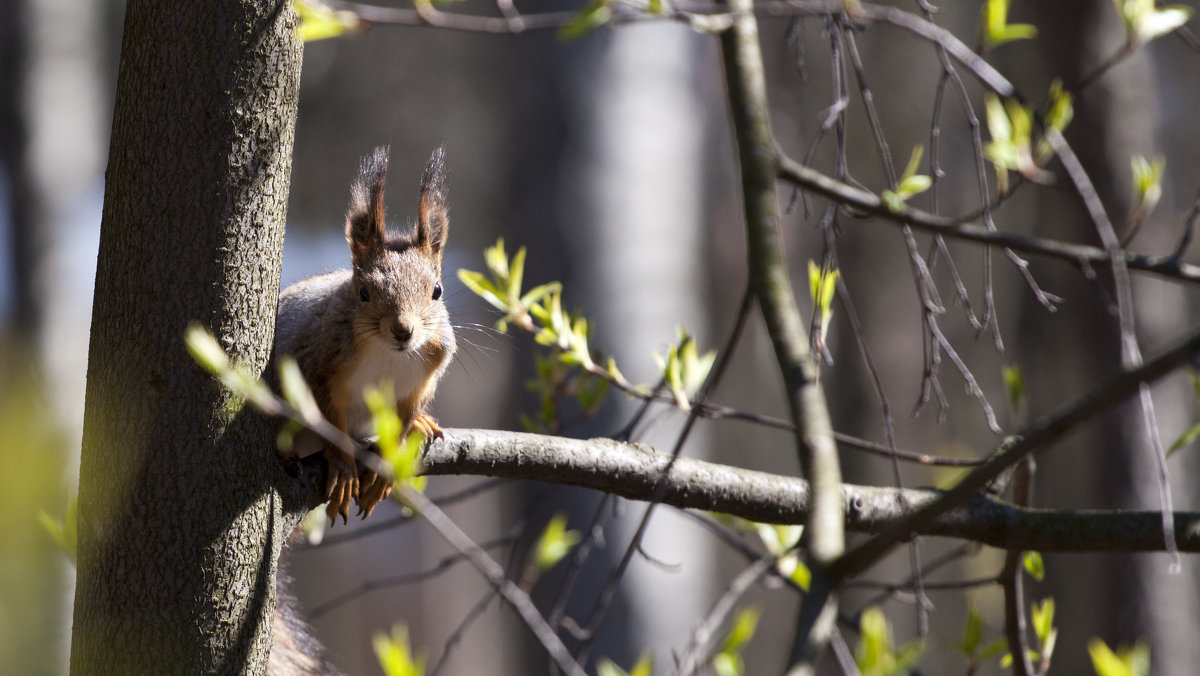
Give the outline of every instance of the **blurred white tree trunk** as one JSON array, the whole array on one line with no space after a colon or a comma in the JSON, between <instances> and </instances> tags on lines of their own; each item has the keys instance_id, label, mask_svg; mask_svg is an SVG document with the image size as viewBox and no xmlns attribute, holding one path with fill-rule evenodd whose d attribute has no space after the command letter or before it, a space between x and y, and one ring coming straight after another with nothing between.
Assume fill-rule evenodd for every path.
<instances>
[{"instance_id":1,"label":"blurred white tree trunk","mask_svg":"<svg viewBox=\"0 0 1200 676\"><path fill-rule=\"evenodd\" d=\"M709 282L705 260L705 168L707 160L704 101L697 85L703 40L682 26L664 25L629 27L594 39L592 57L575 63L571 77L566 156L567 198L560 202L559 216L574 267L572 277L591 283L577 289L589 317L595 321L597 347L617 356L626 375L641 382L657 382L652 353L665 354L681 325L700 337L705 348L720 339L708 330L710 305L702 298ZM626 639L632 652L657 649L656 665L670 664L669 648L684 646L691 630L713 600L710 595L696 591L713 588L713 538L666 509L658 509L645 538L647 553L678 569L669 571L635 556L621 591L628 616ZM669 449L679 429L680 416L652 414L645 419L636 439ZM607 556L619 559L644 512L642 505L628 505L608 539ZM706 445L702 428L692 433L687 454L701 454ZM623 408L610 422L614 430L626 421L632 408Z\"/></svg>"}]
</instances>

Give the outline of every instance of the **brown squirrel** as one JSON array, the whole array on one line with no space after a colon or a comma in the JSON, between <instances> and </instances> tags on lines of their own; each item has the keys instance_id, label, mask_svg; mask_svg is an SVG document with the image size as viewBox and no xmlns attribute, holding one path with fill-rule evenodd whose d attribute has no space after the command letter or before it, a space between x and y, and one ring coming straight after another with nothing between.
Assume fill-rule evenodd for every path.
<instances>
[{"instance_id":1,"label":"brown squirrel","mask_svg":"<svg viewBox=\"0 0 1200 676\"><path fill-rule=\"evenodd\" d=\"M455 337L444 302L441 281L443 255L448 233L444 148L438 147L429 159L420 186L419 212L415 230L402 234L389 234L385 222L384 194L388 164L388 147L379 147L362 161L359 176L352 186L345 227L353 268L311 277L292 284L281 293L276 329L275 355L293 354L325 418L352 438L360 439L373 433L372 417L364 401L364 388L390 382L397 412L405 425L401 437L416 429L427 438L442 437L442 429L425 410L456 348ZM330 444L321 445L328 467L326 514L332 521L340 514L346 523L352 498L364 519L390 493L394 481L363 467L361 480L354 458ZM297 437L297 450L304 456L301 439Z\"/></svg>"}]
</instances>

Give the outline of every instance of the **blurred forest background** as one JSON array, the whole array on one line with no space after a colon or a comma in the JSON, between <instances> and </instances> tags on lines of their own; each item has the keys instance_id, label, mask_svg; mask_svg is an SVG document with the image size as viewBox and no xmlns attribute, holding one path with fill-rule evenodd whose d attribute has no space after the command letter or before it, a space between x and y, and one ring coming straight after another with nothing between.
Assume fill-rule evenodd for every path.
<instances>
[{"instance_id":1,"label":"blurred forest background","mask_svg":"<svg viewBox=\"0 0 1200 676\"><path fill-rule=\"evenodd\" d=\"M348 264L341 222L358 159L376 145L391 143L389 216L399 225L414 218L420 170L432 147L445 142L449 153L451 233L445 282L453 319L465 344L433 408L444 427L520 428L519 415L538 405L525 388L537 349L530 340L486 331L497 317L456 280L457 268L482 269L482 250L498 238L528 249L527 284L561 279L566 302L595 322L594 345L616 356L623 372L637 382L655 381L654 351L663 355L683 325L710 348L727 335L747 280L738 185L717 40L675 23L647 23L597 31L567 42L551 31L492 36L429 28L377 27L357 37L311 43L305 47L283 283ZM0 34L0 328L0 500L7 533L0 541L0 662L22 673L64 672L74 572L38 522L38 509L59 516L76 480L91 294L123 4L66 0L8 0ZM1200 187L1200 53L1172 35L1139 50L1087 89L1066 132L1120 228L1131 207L1130 156L1166 158L1163 200L1129 248L1158 255L1173 251ZM998 411L1006 432L1017 426L1005 409L1001 366L1022 365L1033 416L1073 397L1120 364L1117 324L1104 293L1072 266L1031 257L1031 270L1043 288L1065 299L1054 314L1038 304L1013 264L993 253L1002 354L951 305L941 325ZM951 456L980 457L999 441L953 369L942 367L949 409L940 415L935 401L912 418L922 375L921 315L901 236L892 227L842 217L837 261L887 392L899 447ZM1088 673L1086 642L1097 635L1113 645L1148 639L1158 674L1192 674L1200 660L1200 568L1192 557L1173 575L1166 555L1047 555L1047 575L1030 596L1056 598L1060 638L1053 665L1057 673ZM743 559L674 510L659 509L645 541L649 559L635 559L594 652L628 666L646 649L664 666ZM351 674L377 673L369 637L401 620L434 658L488 590L474 570L456 567L415 583L381 588L312 617L336 664ZM1159 508L1154 462L1134 404L1070 437L1040 462L1035 505L1066 508ZM1054 78L1075 84L1122 46L1125 32L1111 0L1015 1L1010 21L1037 25L1038 37L997 48L987 56L1027 96L1040 103ZM830 41L823 20L762 19L775 132L792 157L804 157L832 103ZM929 137L940 65L929 43L879 24L855 36L884 131L898 162ZM299 548L289 557L296 593L310 610L365 583L434 567L450 551L421 525L407 525L338 544ZM554 512L567 511L573 528L587 528L600 497L594 493L540 484L508 484L449 510L479 543L512 533L527 543ZM883 441L881 406L843 311L836 311L823 378L837 431ZM455 647L445 673L540 674L546 660L508 610L495 601ZM685 452L730 464L791 475L799 473L789 434L738 422L709 422ZM1063 179L1055 185L1024 188L996 214L1000 229L1095 244L1095 230ZM786 415L766 332L754 322L715 401L767 415ZM1140 274L1134 278L1139 336L1148 355L1196 323L1198 294L1186 284ZM956 95L948 92L942 114L940 206L946 214L979 206L969 129ZM747 660L749 673L777 673L786 659L797 599L789 593L763 588L750 595L765 611ZM951 651L967 614L965 594L931 592L934 608L925 673L962 673L966 659ZM605 543L589 559L575 611L585 613L642 511L621 504L602 513ZM821 203L791 207L781 221L800 296L807 287L805 261L821 257ZM852 175L876 193L887 184L853 81L845 144ZM1197 418L1187 375L1177 374L1154 388L1158 424L1168 443ZM1187 448L1170 458L1176 509L1198 510L1196 449ZM980 2L944 2L935 21L974 46L980 23ZM613 435L626 423L635 406L614 396L599 416L565 430L573 436ZM889 461L843 449L845 479L855 483L892 484ZM947 580L991 575L1004 553L985 549L936 573ZM983 285L978 247L949 243L975 303ZM899 595L885 604L900 642L919 633L911 601ZM1002 594L993 585L967 594L999 637ZM639 439L653 445L671 439L682 417L657 413ZM905 485L943 485L954 473L904 467ZM908 554L903 551L869 577L899 582L908 576ZM826 134L811 164L831 174L837 147ZM518 6L525 13L579 9L576 2L533 0ZM437 478L428 492L444 496L484 480ZM928 562L953 545L927 538L921 556ZM849 613L876 592L866 588L842 602ZM452 10L486 13L495 5L467 0ZM552 604L558 583L552 574L537 591ZM966 79L977 115L983 116L981 89ZM388 504L366 526L400 514Z\"/></svg>"}]
</instances>

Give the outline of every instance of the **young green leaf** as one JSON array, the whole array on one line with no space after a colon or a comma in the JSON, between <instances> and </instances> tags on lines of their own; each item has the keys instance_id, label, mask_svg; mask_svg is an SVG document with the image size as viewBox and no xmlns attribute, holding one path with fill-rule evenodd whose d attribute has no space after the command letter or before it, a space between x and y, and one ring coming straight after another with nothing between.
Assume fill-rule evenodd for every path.
<instances>
[{"instance_id":1,"label":"young green leaf","mask_svg":"<svg viewBox=\"0 0 1200 676\"><path fill-rule=\"evenodd\" d=\"M315 424L323 418L318 405L294 358L289 355L284 355L280 360L279 366L280 378L280 387L283 398L299 413L301 418L308 424Z\"/></svg>"},{"instance_id":2,"label":"young green leaf","mask_svg":"<svg viewBox=\"0 0 1200 676\"><path fill-rule=\"evenodd\" d=\"M459 269L457 274L458 278L468 289L481 297L491 305L499 310L508 311L508 305L502 297L502 292L480 272L463 269Z\"/></svg>"},{"instance_id":3,"label":"young green leaf","mask_svg":"<svg viewBox=\"0 0 1200 676\"><path fill-rule=\"evenodd\" d=\"M78 534L77 524L78 510L78 496L73 494L69 497L61 520L54 517L44 510L38 509L38 519L43 528L66 555L72 564L76 563Z\"/></svg>"},{"instance_id":4,"label":"young green leaf","mask_svg":"<svg viewBox=\"0 0 1200 676\"><path fill-rule=\"evenodd\" d=\"M1035 551L1026 551L1023 557L1023 567L1026 572L1037 581L1040 582L1044 580L1045 572L1043 559L1039 552Z\"/></svg>"},{"instance_id":5,"label":"young green leaf","mask_svg":"<svg viewBox=\"0 0 1200 676\"><path fill-rule=\"evenodd\" d=\"M905 170L899 179L895 190L886 190L881 193L881 198L890 211L901 211L908 199L929 189L932 184L932 180L929 176L917 174L923 153L923 146L917 145L913 150Z\"/></svg>"},{"instance_id":6,"label":"young green leaf","mask_svg":"<svg viewBox=\"0 0 1200 676\"><path fill-rule=\"evenodd\" d=\"M720 651L714 656L712 664L714 671L720 676L742 676L745 672L745 665L742 653L756 631L761 611L758 607L750 606L741 610L735 618L728 632L723 640Z\"/></svg>"},{"instance_id":7,"label":"young green leaf","mask_svg":"<svg viewBox=\"0 0 1200 676\"><path fill-rule=\"evenodd\" d=\"M1138 642L1133 648L1124 648L1115 652L1102 640L1094 637L1088 644L1088 651L1097 676L1148 676L1150 672L1150 648L1145 642Z\"/></svg>"},{"instance_id":8,"label":"young green leaf","mask_svg":"<svg viewBox=\"0 0 1200 676\"><path fill-rule=\"evenodd\" d=\"M569 21L560 29L558 34L561 40L575 40L604 25L611 19L612 13L608 0L591 0Z\"/></svg>"},{"instance_id":9,"label":"young green leaf","mask_svg":"<svg viewBox=\"0 0 1200 676\"><path fill-rule=\"evenodd\" d=\"M328 518L326 515L326 510L324 506L318 506L307 513L300 525L300 529L303 534L305 542L310 545L315 546L320 544L328 527Z\"/></svg>"},{"instance_id":10,"label":"young green leaf","mask_svg":"<svg viewBox=\"0 0 1200 676\"><path fill-rule=\"evenodd\" d=\"M1002 376L1011 411L1014 419L1019 424L1023 421L1026 409L1026 388L1021 367L1017 364L1002 366Z\"/></svg>"},{"instance_id":11,"label":"young green leaf","mask_svg":"<svg viewBox=\"0 0 1200 676\"><path fill-rule=\"evenodd\" d=\"M361 19L356 12L344 10L336 10L316 0L293 0L293 6L300 21L298 29L298 33L302 41L309 42L360 33L367 28L367 23Z\"/></svg>"},{"instance_id":12,"label":"young green leaf","mask_svg":"<svg viewBox=\"0 0 1200 676\"><path fill-rule=\"evenodd\" d=\"M550 519L538 540L535 550L535 565L540 572L544 572L555 566L580 540L580 535L578 531L566 529L567 518L565 514L557 513Z\"/></svg>"},{"instance_id":13,"label":"young green leaf","mask_svg":"<svg viewBox=\"0 0 1200 676\"><path fill-rule=\"evenodd\" d=\"M1131 44L1144 44L1164 35L1174 31L1184 25L1190 19L1193 9L1182 5L1175 5L1161 8L1156 7L1155 0L1114 0L1122 16L1126 27L1128 39Z\"/></svg>"},{"instance_id":14,"label":"young green leaf","mask_svg":"<svg viewBox=\"0 0 1200 676\"><path fill-rule=\"evenodd\" d=\"M365 400L372 415L374 430L381 457L392 469L396 481L406 483L416 490L423 492L427 484L428 478L422 475L421 450L425 440L419 432L412 432L404 439L400 438L404 424L391 402L395 401L391 383L383 383L376 387L368 387L364 393Z\"/></svg>"},{"instance_id":15,"label":"young green leaf","mask_svg":"<svg viewBox=\"0 0 1200 676\"><path fill-rule=\"evenodd\" d=\"M924 650L923 646L917 641L907 643L898 650L894 648L891 627L884 614L878 607L872 606L862 611L860 618L860 640L854 655L856 664L863 676L892 676L909 673Z\"/></svg>"},{"instance_id":16,"label":"young green leaf","mask_svg":"<svg viewBox=\"0 0 1200 676\"><path fill-rule=\"evenodd\" d=\"M1135 210L1147 214L1154 209L1162 195L1162 181L1165 171L1165 159L1160 156L1150 160L1141 155L1135 155L1131 160L1131 168L1133 180Z\"/></svg>"},{"instance_id":17,"label":"young green leaf","mask_svg":"<svg viewBox=\"0 0 1200 676\"><path fill-rule=\"evenodd\" d=\"M808 260L808 273L810 285L810 293L814 306L819 318L819 338L822 345L824 345L829 325L833 315L832 303L835 295L840 271L819 266L814 261Z\"/></svg>"},{"instance_id":18,"label":"young green leaf","mask_svg":"<svg viewBox=\"0 0 1200 676\"><path fill-rule=\"evenodd\" d=\"M988 48L998 46L1011 41L1032 38L1038 34L1035 26L1028 24L1007 24L1007 18L1010 0L988 0L983 10L984 15L983 38L984 46Z\"/></svg>"},{"instance_id":19,"label":"young green leaf","mask_svg":"<svg viewBox=\"0 0 1200 676\"><path fill-rule=\"evenodd\" d=\"M423 676L425 672L427 659L423 653L414 655L410 644L407 627L402 624L397 624L393 628L390 636L381 632L374 635L372 643L381 668L386 676Z\"/></svg>"},{"instance_id":20,"label":"young green leaf","mask_svg":"<svg viewBox=\"0 0 1200 676\"><path fill-rule=\"evenodd\" d=\"M1166 452L1168 456L1182 448L1195 442L1197 438L1200 438L1200 423L1196 423L1183 432L1169 447Z\"/></svg>"},{"instance_id":21,"label":"young green leaf","mask_svg":"<svg viewBox=\"0 0 1200 676\"><path fill-rule=\"evenodd\" d=\"M607 658L600 658L597 662L596 666L597 670L597 676L652 676L653 670L653 661L650 655L643 654L638 660L630 671L626 671Z\"/></svg>"},{"instance_id":22,"label":"young green leaf","mask_svg":"<svg viewBox=\"0 0 1200 676\"><path fill-rule=\"evenodd\" d=\"M197 363L214 376L237 398L246 400L261 410L274 413L275 401L269 388L256 377L233 364L217 340L209 330L193 322L185 331L185 344L190 354ZM240 403L236 399L230 402L229 415L235 413Z\"/></svg>"},{"instance_id":23,"label":"young green leaf","mask_svg":"<svg viewBox=\"0 0 1200 676\"><path fill-rule=\"evenodd\" d=\"M982 616L972 603L968 599L967 610L967 618L964 630L964 636L962 641L955 646L967 655L975 655L978 648L984 637L984 628Z\"/></svg>"}]
</instances>

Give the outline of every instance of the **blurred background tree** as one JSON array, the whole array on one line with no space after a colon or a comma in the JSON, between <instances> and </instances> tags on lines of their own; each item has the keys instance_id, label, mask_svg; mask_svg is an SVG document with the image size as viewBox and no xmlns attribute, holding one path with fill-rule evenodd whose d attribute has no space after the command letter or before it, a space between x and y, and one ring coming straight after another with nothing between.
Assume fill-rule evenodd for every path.
<instances>
[{"instance_id":1,"label":"blurred background tree","mask_svg":"<svg viewBox=\"0 0 1200 676\"><path fill-rule=\"evenodd\" d=\"M736 176L717 41L676 21L604 28L567 42L550 30L492 36L444 29L377 27L359 36L306 46L282 284L346 264L340 223L357 158L380 142L393 144L392 216L413 214L421 161L438 142L449 145L454 232L446 268L478 268L479 252L498 237L529 248L528 281L563 280L568 303L596 322L595 344L618 356L635 381L654 381L652 351L664 352L683 323L708 347L722 340L743 292L745 258ZM12 0L0 40L0 140L6 186L0 192L7 232L5 314L6 390L20 393L12 411L44 396L50 420L36 443L4 424L1 450L12 463L43 443L47 449L17 466L37 468L37 500L3 492L17 529L34 522L35 506L60 514L82 422L84 358L122 3ZM919 143L932 153L930 133L942 69L933 46L893 27L874 25L861 32L824 19L762 18L775 133L790 155L832 174L843 160L852 177L877 193L888 185L847 54L851 38L897 164ZM1119 228L1133 208L1129 160L1135 154L1166 159L1161 200L1129 248L1159 255L1175 250L1199 185L1195 42L1172 34L1132 51L1080 92L1066 134ZM1030 258L1039 285L1065 300L1050 314L1003 255L992 252L1001 352L956 309L944 264L937 272L947 310L941 326L1011 431L1019 422L1003 411L1002 365L1021 364L1031 416L1077 395L1120 364L1121 353L1107 270L1091 281L1069 264ZM948 408L941 425L936 401L909 417L921 385L922 315L899 233L842 216L835 259L874 358L900 447L953 456L979 456L998 441L954 372L943 367ZM1113 645L1148 639L1158 674L1191 674L1200 653L1188 630L1197 623L1197 563L1186 555L1176 575L1163 554L1066 555L1046 558L1047 576L1032 594L1057 599L1059 639L1054 665L1064 673L1087 672L1087 640L1098 635ZM647 540L648 554L678 569L636 559L593 652L628 666L648 647L662 666L743 559L662 509ZM1136 402L1062 442L1037 471L1036 505L1072 508L1158 508L1156 470ZM1126 33L1114 4L1105 0L1013 4L1009 21L1037 26L1037 37L989 49L985 56L1036 104L1056 77L1072 88L1123 48ZM456 569L416 585L378 590L315 617L318 633L348 673L373 673L370 635L402 618L415 644L442 647L488 588L473 572ZM515 428L537 400L525 390L535 348L526 338L498 338L483 330L463 334L471 342L441 389L436 412L446 426ZM552 513L566 508L576 529L600 517L610 544L589 557L579 589L596 589L621 551L640 509L605 506L589 492L537 485L509 487L451 511L478 540L509 531L531 538ZM295 552L291 564L300 598L311 608L346 591L314 581L345 578L346 586L434 565L449 552L433 536L413 527L345 544ZM43 576L35 602L5 590L5 622L38 635L4 644L3 661L57 674L45 646L66 646L70 575L33 531L0 547L4 561ZM881 442L887 436L879 400L842 307L835 315L822 374L837 431ZM1021 187L996 218L1002 230L1097 245L1095 229L1057 164L1054 185ZM496 603L463 636L445 669L457 673L527 673L543 669L544 659ZM952 83L941 103L938 208L947 215L979 208L971 130ZM688 454L789 475L798 473L788 434L735 422L707 423ZM754 322L715 400L766 415L785 416L766 332ZM1194 325L1196 295L1189 284L1135 275L1138 336L1147 355ZM932 597L936 612L909 611L902 593L885 606L901 640L927 631L938 638L920 663L929 674L959 671L964 658L941 648L958 639L968 611L959 594ZM746 673L773 673L781 669L795 614L794 597L759 589L750 597L765 606ZM808 283L802 263L825 252L824 204L810 200L783 206L782 231L798 290ZM1154 389L1158 424L1168 442L1196 419L1196 400L1180 373ZM933 20L973 47L980 32L981 2L941 5ZM1170 458L1176 509L1195 510L1195 449L1186 448ZM489 326L496 318L447 274L447 294L456 323ZM977 246L947 244L979 314L984 272ZM843 450L846 481L893 484L890 462ZM615 435L637 404L614 400L571 435ZM1004 553L990 549L954 564L948 579L992 574ZM998 636L1002 596L994 586L968 593ZM909 576L911 554L901 552L871 576L895 580ZM943 484L947 473L905 466L904 485ZM659 414L644 440L671 439L679 418ZM968 97L988 141L981 87L965 77ZM578 9L578 5L541 0L519 7L526 14ZM435 480L431 495L450 494L478 479ZM926 538L919 557L928 562L952 546ZM877 591L848 591L847 613ZM469 0L452 11L487 13L491 4ZM555 601L553 577L543 583L547 602ZM920 16L921 3L891 3ZM928 193L910 203L933 211Z\"/></svg>"}]
</instances>

